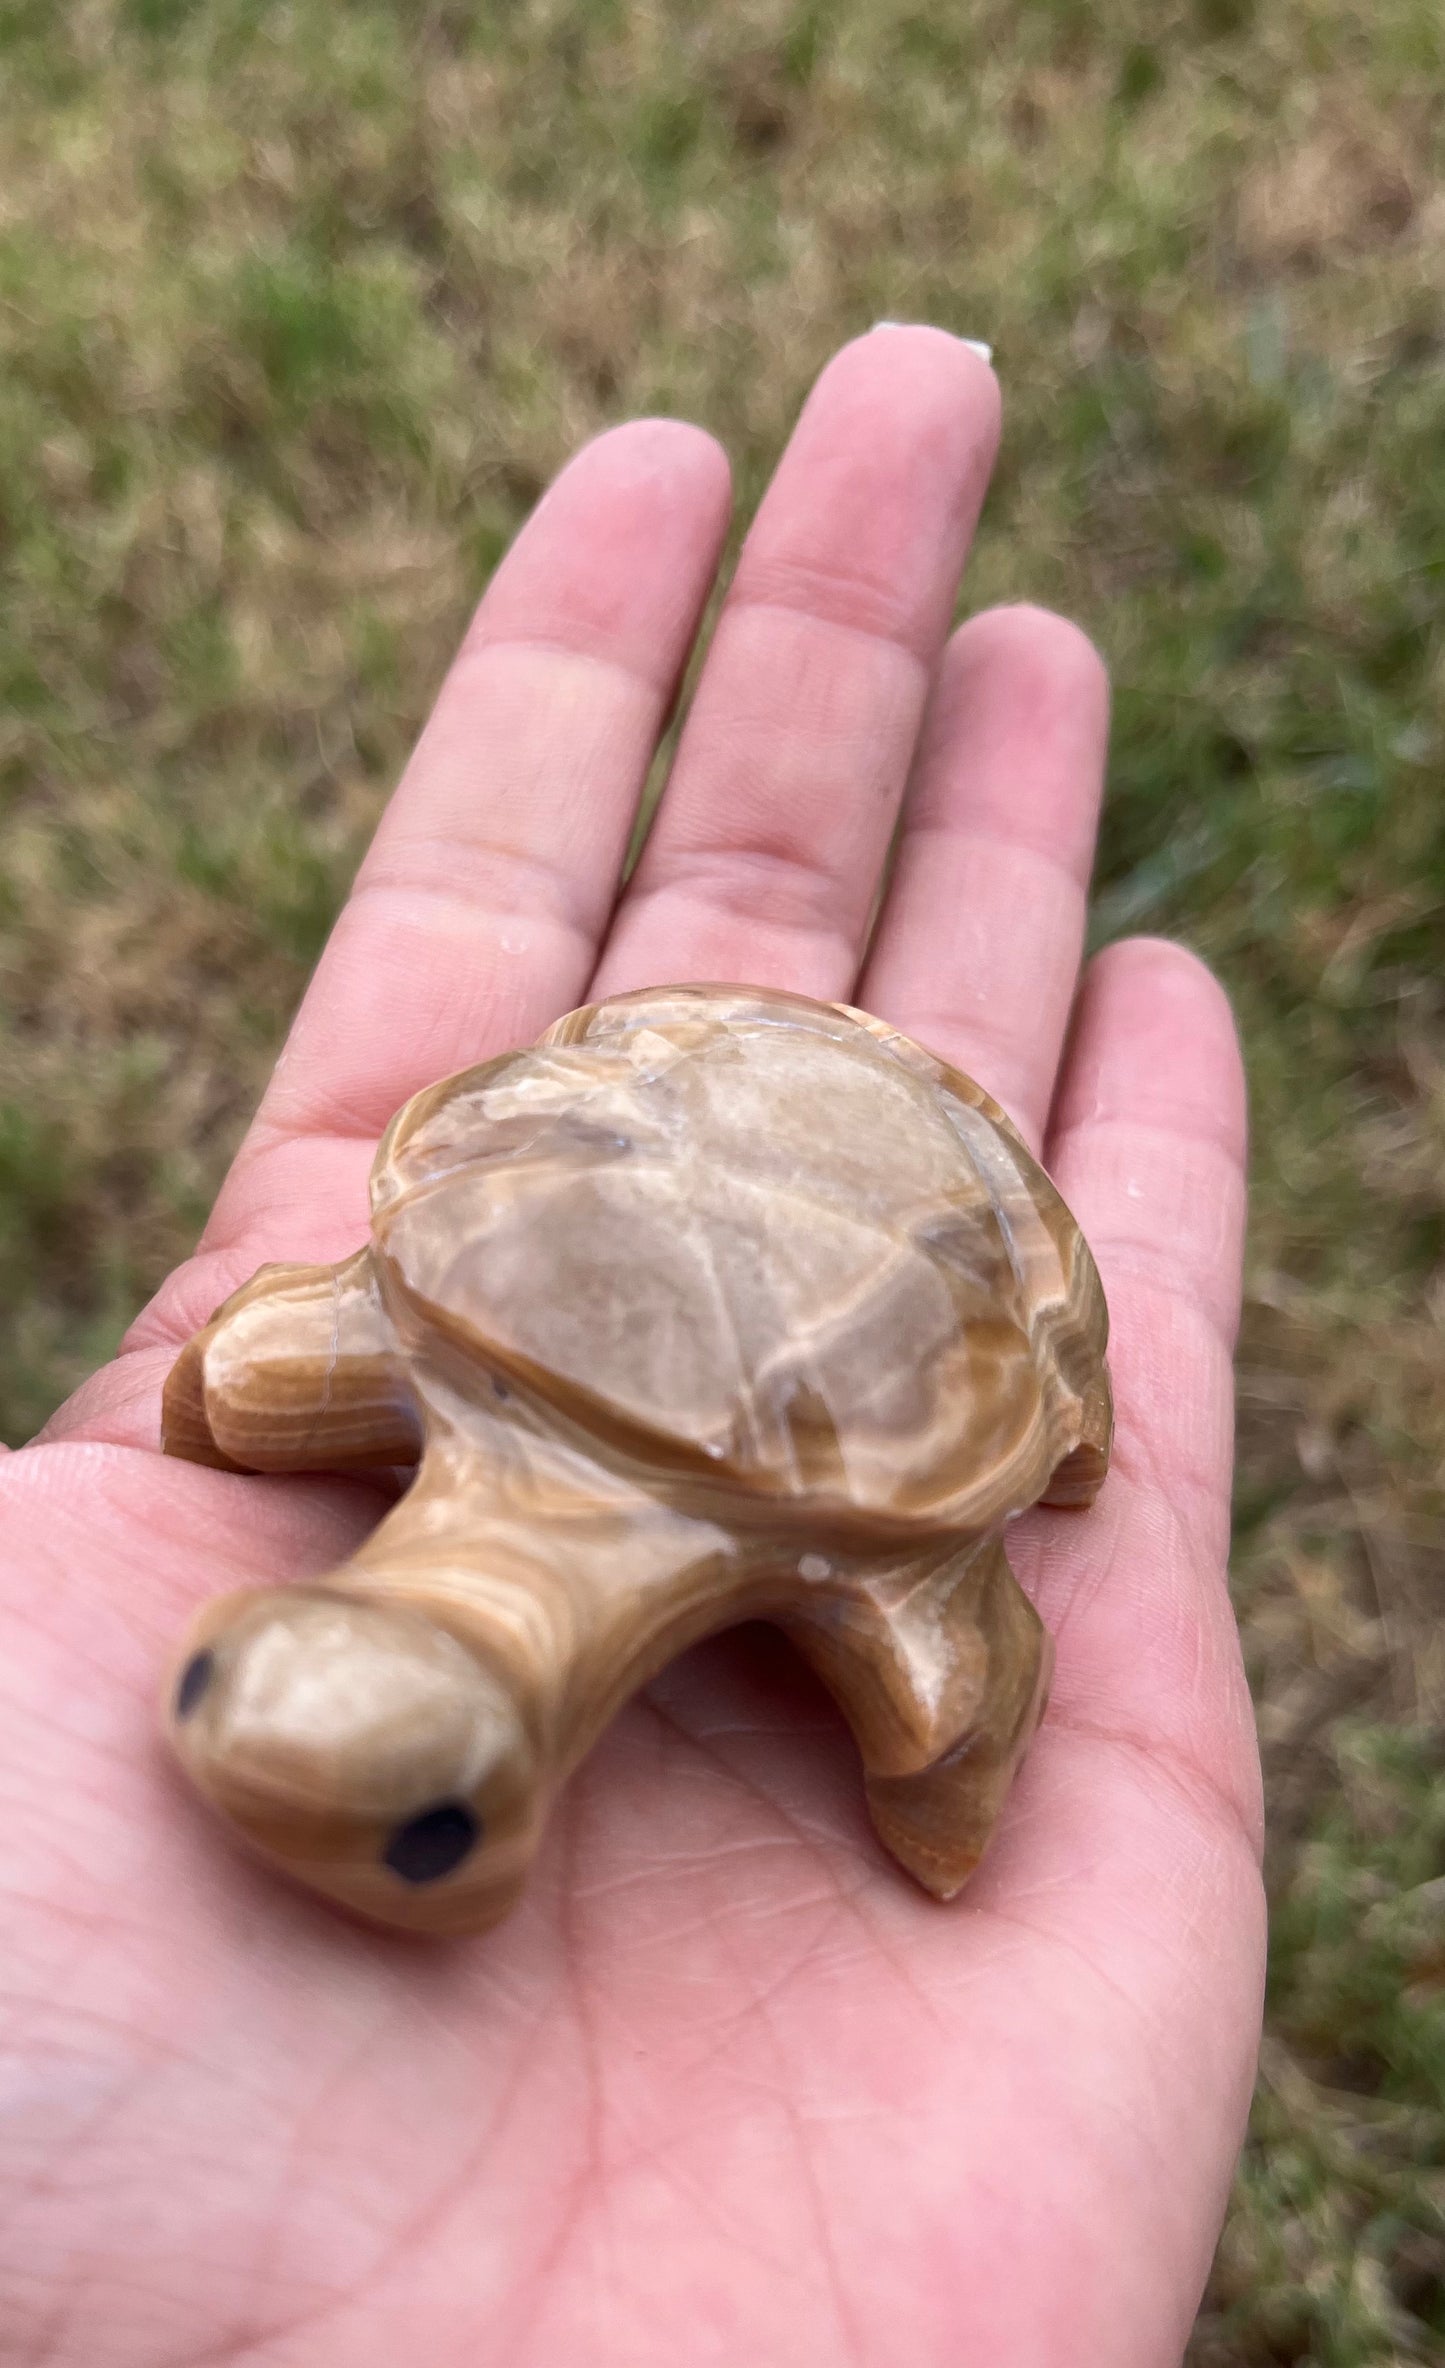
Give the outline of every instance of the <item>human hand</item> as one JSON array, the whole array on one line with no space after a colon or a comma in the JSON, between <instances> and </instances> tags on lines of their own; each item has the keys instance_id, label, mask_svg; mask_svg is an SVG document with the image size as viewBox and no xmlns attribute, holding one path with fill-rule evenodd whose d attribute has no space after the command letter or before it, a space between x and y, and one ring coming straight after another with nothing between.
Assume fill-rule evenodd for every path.
<instances>
[{"instance_id":1,"label":"human hand","mask_svg":"<svg viewBox=\"0 0 1445 2368\"><path fill-rule=\"evenodd\" d=\"M562 473L495 578L358 878L200 1248L39 1443L0 1460L4 1972L0 2033L0 2360L6 2368L481 2368L834 2368L1170 2368L1188 2338L1249 2100L1262 1981L1258 1766L1224 1573L1242 1199L1243 1086L1225 999L1192 956L1154 942L1115 946L1086 970L1068 1044L1107 726L1103 670L1075 628L1030 608L989 612L944 640L996 437L996 384L978 356L935 330L890 328L844 349L816 388L744 549L642 864L616 901L637 799L718 563L728 508L723 456L697 429L642 421L598 439ZM158 1677L190 1610L223 1588L321 1571L350 1551L380 1508L359 1484L233 1477L158 1455L159 1388L181 1342L265 1259L335 1259L362 1241L374 1139L415 1088L533 1036L560 1011L599 994L679 979L743 979L866 1004L986 1085L1044 1155L1095 1251L1110 1301L1118 1426L1112 1474L1091 1513L1035 1512L1010 1529L1010 1559L1058 1641L1054 1697L985 1860L963 1898L943 1908L902 1877L868 1832L853 1748L835 1712L784 1649L749 1631L690 1653L623 1715L563 1796L523 1907L483 1940L422 1945L350 1924L246 1862L178 1785L155 1739ZM867 926L901 799L900 852L871 944Z\"/></svg>"}]
</instances>

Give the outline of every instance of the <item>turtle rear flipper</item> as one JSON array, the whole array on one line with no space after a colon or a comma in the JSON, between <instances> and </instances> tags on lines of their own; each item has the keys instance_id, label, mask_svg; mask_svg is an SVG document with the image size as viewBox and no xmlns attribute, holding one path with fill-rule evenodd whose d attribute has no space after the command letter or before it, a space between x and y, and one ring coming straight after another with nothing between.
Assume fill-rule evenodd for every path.
<instances>
[{"instance_id":1,"label":"turtle rear flipper","mask_svg":"<svg viewBox=\"0 0 1445 2368\"><path fill-rule=\"evenodd\" d=\"M1111 1384L1107 1367L1101 1364L1089 1387L1083 1403L1079 1443L1056 1468L1040 1501L1051 1507L1084 1511L1093 1503L1107 1473L1111 1454L1114 1422Z\"/></svg>"}]
</instances>

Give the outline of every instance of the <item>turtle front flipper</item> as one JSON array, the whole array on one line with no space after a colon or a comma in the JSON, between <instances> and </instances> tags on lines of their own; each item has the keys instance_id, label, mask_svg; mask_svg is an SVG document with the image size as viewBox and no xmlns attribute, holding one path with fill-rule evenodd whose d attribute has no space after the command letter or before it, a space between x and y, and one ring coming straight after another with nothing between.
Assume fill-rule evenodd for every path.
<instances>
[{"instance_id":1,"label":"turtle front flipper","mask_svg":"<svg viewBox=\"0 0 1445 2368\"><path fill-rule=\"evenodd\" d=\"M989 1840L1019 1760L1043 1713L1052 1669L1052 1640L1011 1571L1000 1540L990 1536L926 1571L817 1587L806 1611L782 1624L838 1701L860 1744L871 1820L888 1850L928 1891L947 1899L965 1884Z\"/></svg>"},{"instance_id":2,"label":"turtle front flipper","mask_svg":"<svg viewBox=\"0 0 1445 2368\"><path fill-rule=\"evenodd\" d=\"M264 1267L224 1304L182 1352L165 1384L161 1432L165 1453L226 1470L342 1472L411 1463L418 1453L419 1425L404 1362L395 1353L389 1319L377 1293L370 1247L335 1266L277 1264Z\"/></svg>"}]
</instances>

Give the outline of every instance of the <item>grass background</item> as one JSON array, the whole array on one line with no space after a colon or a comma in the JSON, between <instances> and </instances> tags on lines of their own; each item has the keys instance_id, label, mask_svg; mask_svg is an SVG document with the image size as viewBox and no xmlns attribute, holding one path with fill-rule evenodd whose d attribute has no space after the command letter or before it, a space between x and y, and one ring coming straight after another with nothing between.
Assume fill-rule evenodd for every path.
<instances>
[{"instance_id":1,"label":"grass background","mask_svg":"<svg viewBox=\"0 0 1445 2368\"><path fill-rule=\"evenodd\" d=\"M993 0L729 0L729 6L613 0L0 0L0 1306L0 1434L26 1437L188 1245L476 592L549 474L583 435L635 410L681 410L726 440L751 507L812 374L839 341L881 316L930 319L996 344L1007 438L967 598L1040 597L1077 615L1112 661L1118 719L1096 931L1173 930L1222 969L1245 1029L1255 1100L1255 1215L1241 1371L1237 1586L1270 1779L1274 1945L1269 2022L1252 2137L1192 2356L1198 2368L1426 2363L1445 2351L1445 1566L1445 1066L1442 590L1445 568L1445 28L1436 0Z\"/></svg>"}]
</instances>

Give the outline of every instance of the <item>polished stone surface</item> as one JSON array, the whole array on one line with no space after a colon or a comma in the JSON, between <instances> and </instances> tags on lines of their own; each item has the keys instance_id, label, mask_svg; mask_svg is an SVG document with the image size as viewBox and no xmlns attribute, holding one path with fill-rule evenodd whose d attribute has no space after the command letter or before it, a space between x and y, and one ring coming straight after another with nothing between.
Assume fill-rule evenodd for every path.
<instances>
[{"instance_id":1,"label":"polished stone surface","mask_svg":"<svg viewBox=\"0 0 1445 2368\"><path fill-rule=\"evenodd\" d=\"M748 1617L778 1623L834 1692L857 1735L875 1827L891 1851L931 1891L951 1895L975 1865L1046 1695L1050 1642L1006 1565L1001 1524L1034 1501L1086 1506L1104 1477L1111 1431L1103 1292L1078 1227L999 1109L972 1083L869 1015L759 989L673 987L571 1013L539 1042L423 1091L393 1121L374 1164L372 1243L338 1268L266 1267L183 1351L166 1390L167 1451L233 1469L342 1471L418 1462L415 1482L352 1562L316 1587L236 1595L206 1608L177 1659L213 1656L196 1699L172 1693L171 1734L188 1773L256 1849L311 1886L376 1919L423 1929L462 1930L494 1922L515 1900L556 1788L627 1697L691 1641Z\"/></svg>"}]
</instances>

